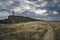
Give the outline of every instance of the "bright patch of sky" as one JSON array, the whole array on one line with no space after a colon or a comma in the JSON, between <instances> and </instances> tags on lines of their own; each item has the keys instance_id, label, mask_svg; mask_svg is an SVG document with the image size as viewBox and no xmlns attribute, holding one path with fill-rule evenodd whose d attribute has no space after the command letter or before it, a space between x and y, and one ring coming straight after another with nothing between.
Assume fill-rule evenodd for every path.
<instances>
[{"instance_id":1,"label":"bright patch of sky","mask_svg":"<svg viewBox=\"0 0 60 40\"><path fill-rule=\"evenodd\" d=\"M0 16L9 16L9 13L5 11L1 12L3 11L0 11Z\"/></svg>"},{"instance_id":2,"label":"bright patch of sky","mask_svg":"<svg viewBox=\"0 0 60 40\"><path fill-rule=\"evenodd\" d=\"M44 10L38 9L40 10L35 10L35 12L36 14L45 16L47 11L48 10Z\"/></svg>"}]
</instances>

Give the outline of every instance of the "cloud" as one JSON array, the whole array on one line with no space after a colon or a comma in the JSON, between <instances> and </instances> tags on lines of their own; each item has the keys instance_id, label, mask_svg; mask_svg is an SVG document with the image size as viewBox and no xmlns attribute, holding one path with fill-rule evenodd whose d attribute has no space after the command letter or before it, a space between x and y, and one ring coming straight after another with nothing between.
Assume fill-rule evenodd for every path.
<instances>
[{"instance_id":1,"label":"cloud","mask_svg":"<svg viewBox=\"0 0 60 40\"><path fill-rule=\"evenodd\" d=\"M16 7L11 10L17 12L22 10L21 9L20 7Z\"/></svg>"},{"instance_id":2,"label":"cloud","mask_svg":"<svg viewBox=\"0 0 60 40\"><path fill-rule=\"evenodd\" d=\"M53 11L53 14L56 15L59 13L57 11Z\"/></svg>"},{"instance_id":3,"label":"cloud","mask_svg":"<svg viewBox=\"0 0 60 40\"><path fill-rule=\"evenodd\" d=\"M46 14L47 10L43 10L39 9L41 10L35 10L35 13L39 15L43 15L44 16L48 14Z\"/></svg>"},{"instance_id":4,"label":"cloud","mask_svg":"<svg viewBox=\"0 0 60 40\"><path fill-rule=\"evenodd\" d=\"M8 9L9 11L14 11L15 13L18 14L18 13L20 14L23 15L23 12L25 12L26 10L30 11L30 12L28 12L29 14L28 16L26 13L25 14L26 16L32 17L32 18L40 18L40 19L46 19L47 16L49 16L49 18L51 19L51 17L53 17L54 16L55 17L55 16L58 17L60 16L58 14L60 13L60 0L0 0L0 11L1 9ZM32 14L30 12L32 12ZM57 14L58 16L56 16ZM30 16L29 16L30 15ZM55 18L54 19L55 19Z\"/></svg>"}]
</instances>

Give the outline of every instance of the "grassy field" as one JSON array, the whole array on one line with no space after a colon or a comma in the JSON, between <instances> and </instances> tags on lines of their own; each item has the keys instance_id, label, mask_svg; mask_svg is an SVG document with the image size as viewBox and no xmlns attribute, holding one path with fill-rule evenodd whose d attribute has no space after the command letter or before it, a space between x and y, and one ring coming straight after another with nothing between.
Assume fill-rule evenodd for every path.
<instances>
[{"instance_id":1,"label":"grassy field","mask_svg":"<svg viewBox=\"0 0 60 40\"><path fill-rule=\"evenodd\" d=\"M44 34L47 30L47 23L43 21L35 21L31 22L28 22L15 24L1 24L0 27L0 40L42 40L42 38Z\"/></svg>"},{"instance_id":2,"label":"grassy field","mask_svg":"<svg viewBox=\"0 0 60 40\"><path fill-rule=\"evenodd\" d=\"M46 21L32 21L30 22L21 23L9 24L0 24L0 40L42 40L43 35L45 34L47 30L48 24ZM54 34L54 39L56 40L60 40L60 22L49 22L51 25L53 29L55 36Z\"/></svg>"}]
</instances>

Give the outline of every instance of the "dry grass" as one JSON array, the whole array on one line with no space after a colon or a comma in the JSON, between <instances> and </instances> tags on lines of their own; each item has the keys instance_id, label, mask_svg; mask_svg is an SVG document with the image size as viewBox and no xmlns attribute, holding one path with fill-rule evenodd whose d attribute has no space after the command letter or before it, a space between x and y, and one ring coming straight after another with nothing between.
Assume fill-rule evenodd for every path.
<instances>
[{"instance_id":1,"label":"dry grass","mask_svg":"<svg viewBox=\"0 0 60 40\"><path fill-rule=\"evenodd\" d=\"M0 27L0 40L42 40L43 35L44 35L47 30L47 27L48 23L44 21L32 21L34 22L30 21L32 22L19 23L13 24L1 24ZM55 34L55 40L60 40L60 22L50 22L50 24L51 24Z\"/></svg>"},{"instance_id":2,"label":"dry grass","mask_svg":"<svg viewBox=\"0 0 60 40\"><path fill-rule=\"evenodd\" d=\"M60 22L50 22L53 28L55 35L55 40L60 40Z\"/></svg>"},{"instance_id":3,"label":"dry grass","mask_svg":"<svg viewBox=\"0 0 60 40\"><path fill-rule=\"evenodd\" d=\"M14 24L7 24L3 25L5 24L0 25L0 40L42 40L43 35L47 30L47 23L43 21L35 21L31 22L33 21L29 22L22 23Z\"/></svg>"}]
</instances>

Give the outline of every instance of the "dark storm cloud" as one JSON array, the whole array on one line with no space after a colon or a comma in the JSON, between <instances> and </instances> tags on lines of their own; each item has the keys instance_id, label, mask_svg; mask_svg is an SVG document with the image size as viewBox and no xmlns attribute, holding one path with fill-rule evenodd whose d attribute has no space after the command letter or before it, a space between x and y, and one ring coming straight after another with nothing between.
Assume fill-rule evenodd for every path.
<instances>
[{"instance_id":1,"label":"dark storm cloud","mask_svg":"<svg viewBox=\"0 0 60 40\"><path fill-rule=\"evenodd\" d=\"M27 0L30 1L39 1L37 0Z\"/></svg>"},{"instance_id":2,"label":"dark storm cloud","mask_svg":"<svg viewBox=\"0 0 60 40\"><path fill-rule=\"evenodd\" d=\"M13 6L19 6L20 2L16 1L15 0L13 4L10 5Z\"/></svg>"},{"instance_id":3,"label":"dark storm cloud","mask_svg":"<svg viewBox=\"0 0 60 40\"><path fill-rule=\"evenodd\" d=\"M1 1L7 1L5 0L0 0Z\"/></svg>"}]
</instances>

